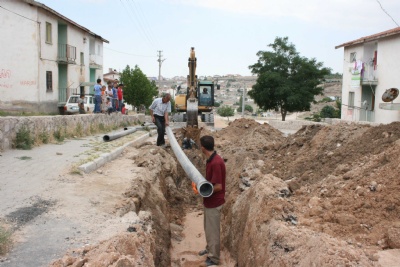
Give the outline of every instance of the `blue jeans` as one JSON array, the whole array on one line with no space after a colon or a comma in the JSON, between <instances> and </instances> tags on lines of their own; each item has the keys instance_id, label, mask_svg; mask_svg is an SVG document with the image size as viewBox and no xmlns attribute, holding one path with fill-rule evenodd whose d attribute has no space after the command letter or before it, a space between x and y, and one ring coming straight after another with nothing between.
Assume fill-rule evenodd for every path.
<instances>
[{"instance_id":1,"label":"blue jeans","mask_svg":"<svg viewBox=\"0 0 400 267\"><path fill-rule=\"evenodd\" d=\"M99 113L101 112L101 108L100 108L102 101L101 96L99 95L95 95L95 104L94 113Z\"/></svg>"},{"instance_id":2,"label":"blue jeans","mask_svg":"<svg viewBox=\"0 0 400 267\"><path fill-rule=\"evenodd\" d=\"M118 100L118 111L121 111L122 109L122 100Z\"/></svg>"},{"instance_id":3,"label":"blue jeans","mask_svg":"<svg viewBox=\"0 0 400 267\"><path fill-rule=\"evenodd\" d=\"M118 110L116 108L118 99L114 98L113 97L112 102L113 110L114 112Z\"/></svg>"}]
</instances>

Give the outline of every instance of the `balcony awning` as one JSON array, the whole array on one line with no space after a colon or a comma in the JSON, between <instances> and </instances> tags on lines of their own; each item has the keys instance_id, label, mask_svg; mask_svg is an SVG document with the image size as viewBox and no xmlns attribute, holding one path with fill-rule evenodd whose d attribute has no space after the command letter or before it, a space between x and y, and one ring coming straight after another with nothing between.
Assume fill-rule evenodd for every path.
<instances>
[{"instance_id":1,"label":"balcony awning","mask_svg":"<svg viewBox=\"0 0 400 267\"><path fill-rule=\"evenodd\" d=\"M92 86L96 85L96 82L82 82L81 81L80 86Z\"/></svg>"}]
</instances>

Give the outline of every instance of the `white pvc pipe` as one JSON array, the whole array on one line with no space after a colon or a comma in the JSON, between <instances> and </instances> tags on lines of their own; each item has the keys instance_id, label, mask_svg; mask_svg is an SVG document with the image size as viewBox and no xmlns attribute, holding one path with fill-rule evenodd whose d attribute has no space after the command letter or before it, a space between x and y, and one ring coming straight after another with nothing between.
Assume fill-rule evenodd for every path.
<instances>
[{"instance_id":1,"label":"white pvc pipe","mask_svg":"<svg viewBox=\"0 0 400 267\"><path fill-rule=\"evenodd\" d=\"M179 162L191 181L195 183L199 194L203 197L208 197L212 195L213 191L213 187L212 183L208 182L190 161L182 150L177 141L173 133L171 128L167 125L166 132L172 149Z\"/></svg>"}]
</instances>

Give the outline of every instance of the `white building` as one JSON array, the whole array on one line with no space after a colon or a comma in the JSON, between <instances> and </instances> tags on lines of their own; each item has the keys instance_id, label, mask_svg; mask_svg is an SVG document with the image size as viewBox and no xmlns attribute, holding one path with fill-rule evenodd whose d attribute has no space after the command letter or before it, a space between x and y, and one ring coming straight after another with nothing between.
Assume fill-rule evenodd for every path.
<instances>
[{"instance_id":1,"label":"white building","mask_svg":"<svg viewBox=\"0 0 400 267\"><path fill-rule=\"evenodd\" d=\"M388 110L380 108L383 102L382 95L388 88L400 88L400 27L398 27L387 31L364 37L337 46L334 48L344 48L343 72L342 93L342 103L341 116L342 120L367 121L382 123L388 123L400 120L400 111L395 108ZM396 98L392 103L400 103L400 98Z\"/></svg>"},{"instance_id":2,"label":"white building","mask_svg":"<svg viewBox=\"0 0 400 267\"><path fill-rule=\"evenodd\" d=\"M115 82L117 79L118 83L120 81L120 77L121 73L116 70L112 68L109 68L109 72L104 74L103 73L103 77L104 83Z\"/></svg>"},{"instance_id":3,"label":"white building","mask_svg":"<svg viewBox=\"0 0 400 267\"><path fill-rule=\"evenodd\" d=\"M0 45L2 53L0 61L0 110L20 110L38 112L57 112L59 107L63 107L69 95L79 93L91 94L90 86L95 84L96 79L103 77L103 43L108 41L43 4L32 0L1 0L0 17Z\"/></svg>"}]
</instances>

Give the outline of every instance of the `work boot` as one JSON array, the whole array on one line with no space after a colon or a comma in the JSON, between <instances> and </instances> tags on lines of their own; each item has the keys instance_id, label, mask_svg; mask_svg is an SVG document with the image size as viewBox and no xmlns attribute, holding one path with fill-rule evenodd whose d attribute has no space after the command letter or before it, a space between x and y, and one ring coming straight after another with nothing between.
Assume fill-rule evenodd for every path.
<instances>
[{"instance_id":1,"label":"work boot","mask_svg":"<svg viewBox=\"0 0 400 267\"><path fill-rule=\"evenodd\" d=\"M206 266L217 266L218 264L214 262L209 258L207 256L206 262L205 260Z\"/></svg>"},{"instance_id":2,"label":"work boot","mask_svg":"<svg viewBox=\"0 0 400 267\"><path fill-rule=\"evenodd\" d=\"M206 250L202 250L200 251L199 251L198 255L201 256L208 254L208 251Z\"/></svg>"}]
</instances>

